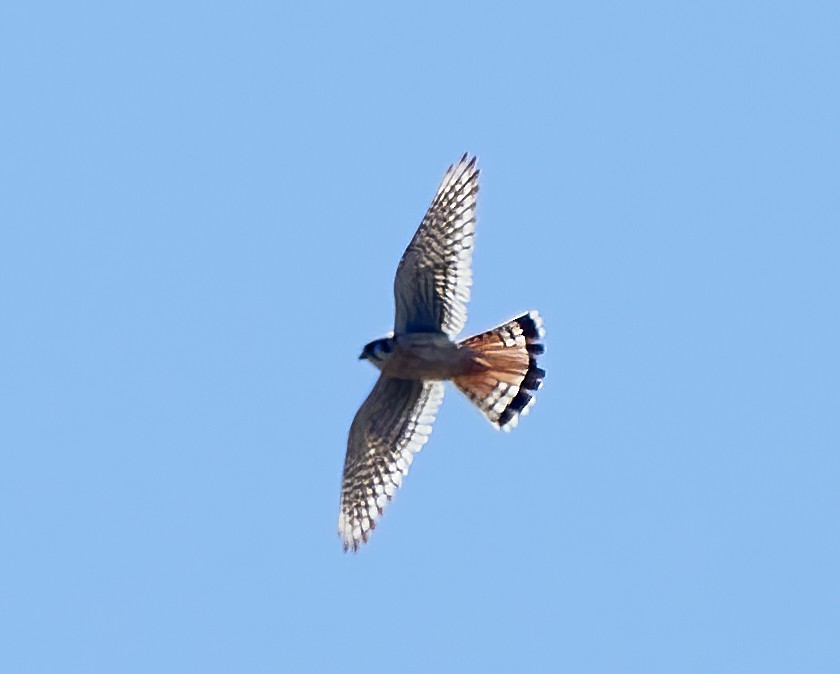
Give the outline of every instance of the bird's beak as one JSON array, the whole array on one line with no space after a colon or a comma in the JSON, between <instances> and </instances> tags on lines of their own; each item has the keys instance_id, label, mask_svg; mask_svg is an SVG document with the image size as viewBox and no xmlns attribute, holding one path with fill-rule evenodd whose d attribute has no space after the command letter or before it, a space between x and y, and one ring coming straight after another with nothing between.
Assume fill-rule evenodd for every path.
<instances>
[{"instance_id":1,"label":"bird's beak","mask_svg":"<svg viewBox=\"0 0 840 674\"><path fill-rule=\"evenodd\" d=\"M364 352L363 352L359 355L358 360L364 360L366 356L365 356Z\"/></svg>"}]
</instances>

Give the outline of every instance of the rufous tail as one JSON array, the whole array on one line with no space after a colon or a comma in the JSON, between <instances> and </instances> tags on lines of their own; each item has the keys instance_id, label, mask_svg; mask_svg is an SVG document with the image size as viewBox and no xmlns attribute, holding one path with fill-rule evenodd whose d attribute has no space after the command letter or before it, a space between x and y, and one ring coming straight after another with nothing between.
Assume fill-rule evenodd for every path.
<instances>
[{"instance_id":1,"label":"rufous tail","mask_svg":"<svg viewBox=\"0 0 840 674\"><path fill-rule=\"evenodd\" d=\"M542 320L537 311L531 311L486 332L468 338L459 343L459 348L469 350L470 365L466 373L452 379L454 384L471 400L495 427L507 431L516 426L520 415L526 414L534 399L534 392L541 387L546 372L537 365L537 357L544 353Z\"/></svg>"}]
</instances>

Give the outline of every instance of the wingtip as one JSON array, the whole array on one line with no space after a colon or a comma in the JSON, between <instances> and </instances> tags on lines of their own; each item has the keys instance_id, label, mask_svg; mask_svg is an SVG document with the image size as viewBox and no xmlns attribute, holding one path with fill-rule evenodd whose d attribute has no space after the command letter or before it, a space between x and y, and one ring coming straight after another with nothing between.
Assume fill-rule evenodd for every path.
<instances>
[{"instance_id":1,"label":"wingtip","mask_svg":"<svg viewBox=\"0 0 840 674\"><path fill-rule=\"evenodd\" d=\"M465 152L461 158L459 163L466 164L467 168L471 169L475 168L478 160L478 156L474 154L471 156L469 152Z\"/></svg>"}]
</instances>

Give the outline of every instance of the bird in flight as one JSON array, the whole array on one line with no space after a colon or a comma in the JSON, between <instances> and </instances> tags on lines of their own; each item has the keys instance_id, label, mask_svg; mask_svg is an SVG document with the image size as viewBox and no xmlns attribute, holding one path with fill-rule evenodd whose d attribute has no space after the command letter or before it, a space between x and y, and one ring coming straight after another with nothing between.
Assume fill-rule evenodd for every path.
<instances>
[{"instance_id":1,"label":"bird in flight","mask_svg":"<svg viewBox=\"0 0 840 674\"><path fill-rule=\"evenodd\" d=\"M511 430L533 402L534 392L540 388L546 372L537 365L537 357L544 352L542 320L536 311L527 312L490 330L462 340L457 339L466 321L466 305L469 300L479 171L475 158L465 154L460 161L449 167L426 214L401 259L394 282L395 320L393 333L366 344L360 357L380 369L380 376L352 422L344 466L338 527L345 549L356 551L369 537L387 502L394 496L417 453L427 441L444 393L444 380L451 380L497 429Z\"/></svg>"}]
</instances>

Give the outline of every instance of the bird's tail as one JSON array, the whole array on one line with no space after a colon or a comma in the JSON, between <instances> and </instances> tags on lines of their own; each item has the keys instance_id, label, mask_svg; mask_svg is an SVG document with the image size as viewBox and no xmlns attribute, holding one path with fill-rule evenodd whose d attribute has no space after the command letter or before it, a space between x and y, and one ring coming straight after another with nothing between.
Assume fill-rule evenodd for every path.
<instances>
[{"instance_id":1,"label":"bird's tail","mask_svg":"<svg viewBox=\"0 0 840 674\"><path fill-rule=\"evenodd\" d=\"M537 365L537 357L544 353L542 320L536 311L531 311L486 332L468 338L459 343L459 347L469 350L470 365L465 374L453 378L454 383L479 409L496 428L507 430L516 426L520 415L526 413L533 402L533 393L541 387L546 372Z\"/></svg>"}]
</instances>

